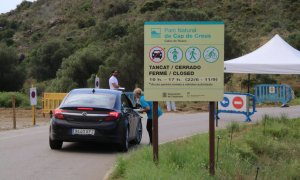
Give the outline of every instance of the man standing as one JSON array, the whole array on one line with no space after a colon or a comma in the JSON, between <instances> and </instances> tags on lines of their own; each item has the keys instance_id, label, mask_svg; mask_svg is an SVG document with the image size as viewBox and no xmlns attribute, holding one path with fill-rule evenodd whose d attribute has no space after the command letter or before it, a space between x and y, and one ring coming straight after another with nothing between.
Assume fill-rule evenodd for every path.
<instances>
[{"instance_id":1,"label":"man standing","mask_svg":"<svg viewBox=\"0 0 300 180\"><path fill-rule=\"evenodd\" d=\"M109 79L109 85L110 89L117 89L121 87L119 86L117 77L119 73L117 70L113 70L112 73L112 75Z\"/></svg>"}]
</instances>

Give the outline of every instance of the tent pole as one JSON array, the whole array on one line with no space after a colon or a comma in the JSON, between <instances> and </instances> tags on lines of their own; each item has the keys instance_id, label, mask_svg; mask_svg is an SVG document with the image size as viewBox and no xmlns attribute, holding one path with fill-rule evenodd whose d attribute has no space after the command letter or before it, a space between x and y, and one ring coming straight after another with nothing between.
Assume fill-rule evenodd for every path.
<instances>
[{"instance_id":1,"label":"tent pole","mask_svg":"<svg viewBox=\"0 0 300 180\"><path fill-rule=\"evenodd\" d=\"M248 91L246 92L250 93L250 74L248 74Z\"/></svg>"}]
</instances>

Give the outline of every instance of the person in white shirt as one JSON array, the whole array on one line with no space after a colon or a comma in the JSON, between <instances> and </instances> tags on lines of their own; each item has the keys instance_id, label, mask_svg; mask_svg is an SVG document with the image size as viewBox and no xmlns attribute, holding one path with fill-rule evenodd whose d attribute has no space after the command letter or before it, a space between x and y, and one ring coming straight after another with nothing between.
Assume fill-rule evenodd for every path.
<instances>
[{"instance_id":1,"label":"person in white shirt","mask_svg":"<svg viewBox=\"0 0 300 180\"><path fill-rule=\"evenodd\" d=\"M110 89L117 89L121 87L119 86L117 77L119 73L117 70L113 70L115 71L112 71L112 75L109 79L109 85Z\"/></svg>"}]
</instances>

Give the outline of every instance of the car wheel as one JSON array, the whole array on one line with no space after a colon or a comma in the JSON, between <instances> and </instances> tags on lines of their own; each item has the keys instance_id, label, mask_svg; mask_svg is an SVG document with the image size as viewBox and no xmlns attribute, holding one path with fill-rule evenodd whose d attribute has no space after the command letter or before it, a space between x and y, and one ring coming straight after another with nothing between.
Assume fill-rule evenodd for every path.
<instances>
[{"instance_id":1,"label":"car wheel","mask_svg":"<svg viewBox=\"0 0 300 180\"><path fill-rule=\"evenodd\" d=\"M120 151L125 152L127 152L129 148L129 131L128 127L127 127L124 134L122 142L120 145Z\"/></svg>"},{"instance_id":2,"label":"car wheel","mask_svg":"<svg viewBox=\"0 0 300 180\"><path fill-rule=\"evenodd\" d=\"M142 124L141 120L139 120L136 131L136 136L134 140L135 145L136 144L140 144L142 137L143 127L142 129Z\"/></svg>"},{"instance_id":3,"label":"car wheel","mask_svg":"<svg viewBox=\"0 0 300 180\"><path fill-rule=\"evenodd\" d=\"M51 149L57 149L57 150L62 148L63 141L53 140L49 137L49 144Z\"/></svg>"}]
</instances>

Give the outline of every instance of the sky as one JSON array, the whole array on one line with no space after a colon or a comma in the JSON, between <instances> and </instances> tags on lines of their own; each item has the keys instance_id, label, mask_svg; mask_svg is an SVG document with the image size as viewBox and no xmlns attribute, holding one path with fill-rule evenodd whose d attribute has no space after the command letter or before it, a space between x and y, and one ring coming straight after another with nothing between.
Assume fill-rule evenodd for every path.
<instances>
[{"instance_id":1,"label":"sky","mask_svg":"<svg viewBox=\"0 0 300 180\"><path fill-rule=\"evenodd\" d=\"M9 12L10 11L15 9L23 0L0 0L0 14ZM26 1L30 1L32 2L36 0L28 0Z\"/></svg>"}]
</instances>

